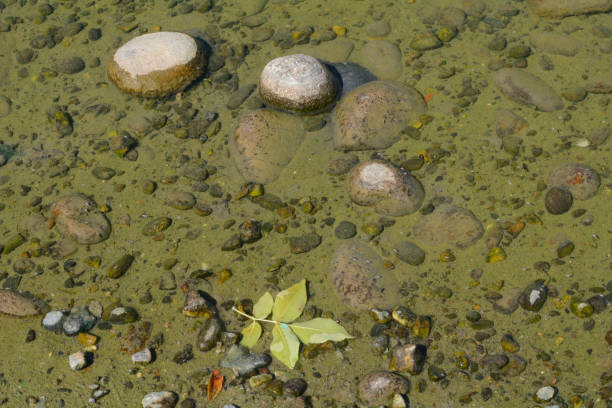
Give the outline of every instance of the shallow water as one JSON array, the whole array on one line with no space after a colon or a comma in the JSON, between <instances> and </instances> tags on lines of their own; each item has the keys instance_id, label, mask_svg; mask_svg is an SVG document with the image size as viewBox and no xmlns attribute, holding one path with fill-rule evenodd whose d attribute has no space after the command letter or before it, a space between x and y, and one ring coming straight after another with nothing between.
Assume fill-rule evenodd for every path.
<instances>
[{"instance_id":1,"label":"shallow water","mask_svg":"<svg viewBox=\"0 0 612 408\"><path fill-rule=\"evenodd\" d=\"M594 34L596 27L612 27L611 13L550 20L536 18L523 1L487 0L486 21L470 17L452 41L413 60L409 44L415 34L427 29L416 10L425 7L463 6L463 1L269 1L260 13L268 27L292 32L308 25L316 29L345 26L347 35L319 45L305 44L283 49L273 39L255 43L239 18L255 4L255 0L214 1L215 7L204 13L178 14L185 1L170 9L167 1L50 2L56 10L40 22L40 2L3 0L0 21L10 24L10 31L0 33L0 93L12 100L11 113L0 119L0 140L12 155L0 170L2 208L0 222L2 242L6 245L33 213L49 217L49 205L65 194L81 191L107 207L113 233L102 243L83 247L64 258L32 257L42 271L23 274L17 289L32 292L58 310L81 306L94 299L107 306L116 300L136 308L142 320L152 322L152 335L164 334L153 364L134 367L129 355L119 352L127 325L90 331L100 337L92 366L82 371L70 371L67 355L84 348L76 339L44 330L40 317L25 319L0 316L0 406L27 407L26 397L34 396L49 407L87 407L93 383L111 391L97 402L104 407L137 406L144 395L155 390L171 390L201 406L273 407L293 402L243 385L226 370L226 387L212 403L205 398L208 375L197 370L218 368L224 350L200 352L194 344L202 319L183 316L180 283L197 269L212 270L209 286L200 286L216 299L226 329L238 332L247 324L221 304L246 298L256 300L267 291L275 293L306 277L309 285L309 304L334 315L355 338L339 351L323 352L313 359L301 358L294 371L275 360L269 368L280 379L304 377L314 407L355 407L357 383L368 371L388 368L389 357L372 353L369 332L373 322L366 312L351 311L337 300L327 279L330 256L340 242L333 230L341 220L350 220L359 228L381 218L369 208L351 204L342 177L327 175L327 163L343 154L333 150L330 114L319 115L328 122L320 131L308 132L297 153L276 181L265 185L265 190L295 207L295 221L246 200L224 200L239 193L244 182L232 162L226 145L241 114L249 110L253 97L234 111L225 106L234 86L255 84L264 65L272 58L301 51L334 62L354 45L347 61L359 62L359 51L369 39L365 30L369 23L385 19L392 29L385 39L400 46L403 69L397 81L414 86L427 98L431 122L423 125L418 140L407 136L380 154L398 164L424 151L434 160L413 173L425 187L425 204L448 201L471 210L486 228L536 215L542 223L529 223L516 238L503 237L506 260L487 264L485 238L465 250L453 248L454 262L439 261L445 247L426 247L426 261L417 267L400 262L392 253L393 245L410 234L421 213L399 217L372 242L405 289L405 302L416 313L434 320L425 372L411 377L411 407L456 407L464 395L475 392L467 406L535 406L531 395L543 385L555 385L563 402L578 394L595 407L611 406L599 396L601 373L612 371L610 348L604 337L611 327L610 308L592 315L593 328L584 330L585 321L567 310L570 296L586 299L597 293L609 294L612 245L610 221L610 140L598 146L583 147L582 140L595 129L609 126L609 94L589 94L577 104L564 100L565 109L547 113L510 101L495 85L489 63L500 58L512 65L508 52L513 45L528 44L531 31L549 29L570 35L583 44L576 57L550 55L536 49L527 57L528 69L559 92L610 72L610 39ZM234 79L215 83L210 72L179 96L155 103L123 95L108 78L105 69L115 49L134 36L157 28L204 33ZM473 309L494 322L495 334L481 342L490 355L501 353L500 336L511 332L522 348L517 353L529 363L520 376L495 378L482 368L467 381L454 365L455 353L476 333L464 316ZM602 185L594 198L574 202L571 211L553 216L544 209L544 192L538 186L556 164L579 161L598 171ZM538 278L557 290L538 314L519 309L510 315L497 313L485 297L488 292L526 286ZM178 139L172 126L180 122L180 106L188 102L198 111L195 121L208 111L217 112L219 131L204 142L198 138ZM30 47L30 41L53 26L62 27L72 13L87 27L51 48L35 49L31 62L19 64L15 53ZM289 226L285 234L274 231L236 251L221 251L220 246L236 232L238 225L249 219ZM529 123L517 155L507 154L496 131L497 111L510 109ZM189 191L214 209L208 218L164 205L165 195L174 190ZM181 172L185 164L204 161L217 172L207 178L208 192L196 192ZM118 157L104 145L119 131L129 131L138 141L136 161ZM33 244L30 236L22 246L1 257L0 284L6 286L17 275L12 266ZM65 107L74 120L74 133L61 137L46 113L54 103ZM307 253L291 254L287 239L313 231L322 237L322 244ZM168 216L174 221L159 242L141 233L151 217ZM126 252L135 255L135 262L119 280L107 279L105 270ZM80 56L87 67L77 74L53 73L56 61L65 56ZM164 260L178 259L172 270L180 288L160 291ZM165 127L138 136L141 118L169 117ZM428 380L427 368L440 354L445 358L434 363L447 372L448 385ZM172 358L187 345L193 345L194 359L177 365ZM91 175L95 167L111 167L117 174L106 182ZM507 38L508 48L492 52L486 46L496 34ZM575 244L574 252L559 260L556 248L567 239ZM145 178L158 182L157 192L147 196L140 186ZM314 214L304 214L300 203L310 200L322 207ZM588 226L571 213L580 208L595 220ZM92 254L102 257L100 268L90 267L83 261ZM68 258L76 261L72 279L62 266ZM216 273L228 267L232 278L220 284ZM100 40L87 40L89 28L101 28ZM546 54L555 67L547 72L538 61ZM470 79L476 95L458 96ZM547 274L533 266L541 260L553 264ZM263 352L270 337L269 329L255 349ZM287 264L272 273L267 269L282 257ZM502 17L501 9L517 8L517 16ZM486 402L479 393L486 386L494 393ZM455 74L443 80L439 73L454 66ZM36 330L36 340L24 343L29 329ZM469 271L482 268L482 276L475 280ZM136 27L127 33L117 27L136 23ZM363 161L374 151L355 152ZM416 388L421 379L428 383L423 393ZM434 158L436 145L447 153ZM150 290L152 302L139 301ZM323 222L328 216L336 220L332 227ZM53 229L50 238L59 241L61 235ZM496 28L497 21L509 21L505 27Z\"/></svg>"}]
</instances>

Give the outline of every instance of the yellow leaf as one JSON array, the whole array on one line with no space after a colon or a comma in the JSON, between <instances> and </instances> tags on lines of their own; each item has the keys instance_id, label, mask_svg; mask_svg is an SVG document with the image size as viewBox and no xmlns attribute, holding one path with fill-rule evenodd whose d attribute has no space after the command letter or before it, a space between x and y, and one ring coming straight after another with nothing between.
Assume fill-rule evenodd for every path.
<instances>
[{"instance_id":1,"label":"yellow leaf","mask_svg":"<svg viewBox=\"0 0 612 408\"><path fill-rule=\"evenodd\" d=\"M324 318L316 318L306 322L301 322L288 325L304 344L314 343L319 344L330 340L336 342L341 341L345 339L352 338L345 329L333 320Z\"/></svg>"},{"instance_id":2,"label":"yellow leaf","mask_svg":"<svg viewBox=\"0 0 612 408\"><path fill-rule=\"evenodd\" d=\"M262 331L261 325L256 321L252 321L252 323L241 331L242 335L241 345L242 345L248 348L252 348L256 344L259 339L261 335Z\"/></svg>"},{"instance_id":3,"label":"yellow leaf","mask_svg":"<svg viewBox=\"0 0 612 408\"><path fill-rule=\"evenodd\" d=\"M273 339L270 345L270 350L272 355L288 367L293 369L299 357L299 352L300 342L288 325L283 323L275 323L272 333L273 335Z\"/></svg>"},{"instance_id":4,"label":"yellow leaf","mask_svg":"<svg viewBox=\"0 0 612 408\"><path fill-rule=\"evenodd\" d=\"M277 294L273 308L273 315L272 319L276 321L288 323L293 321L300 316L305 306L307 300L306 287L306 281L302 280L291 287Z\"/></svg>"},{"instance_id":5,"label":"yellow leaf","mask_svg":"<svg viewBox=\"0 0 612 408\"><path fill-rule=\"evenodd\" d=\"M261 319L265 319L269 315L272 310L274 304L274 300L272 296L268 291L255 303L253 310L254 317Z\"/></svg>"}]
</instances>

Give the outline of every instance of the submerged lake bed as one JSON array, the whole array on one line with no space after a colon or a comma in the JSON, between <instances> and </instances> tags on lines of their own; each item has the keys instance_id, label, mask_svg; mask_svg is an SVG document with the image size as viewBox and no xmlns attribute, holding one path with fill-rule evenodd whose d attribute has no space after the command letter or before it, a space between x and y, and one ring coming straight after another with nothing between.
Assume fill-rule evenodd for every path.
<instances>
[{"instance_id":1,"label":"submerged lake bed","mask_svg":"<svg viewBox=\"0 0 612 408\"><path fill-rule=\"evenodd\" d=\"M0 407L339 407L612 407L612 283L610 94L612 90L612 3L608 0L447 0L371 1L267 0L121 0L81 1L0 0Z\"/></svg>"}]
</instances>

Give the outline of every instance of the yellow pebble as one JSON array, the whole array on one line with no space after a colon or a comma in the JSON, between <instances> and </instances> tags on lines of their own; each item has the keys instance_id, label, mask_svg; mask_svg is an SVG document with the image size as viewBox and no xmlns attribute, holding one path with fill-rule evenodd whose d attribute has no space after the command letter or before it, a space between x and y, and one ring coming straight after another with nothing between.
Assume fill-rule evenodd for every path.
<instances>
[{"instance_id":1,"label":"yellow pebble","mask_svg":"<svg viewBox=\"0 0 612 408\"><path fill-rule=\"evenodd\" d=\"M337 25L333 25L332 29L338 36L343 37L346 35L346 31L347 31L346 27Z\"/></svg>"},{"instance_id":2,"label":"yellow pebble","mask_svg":"<svg viewBox=\"0 0 612 408\"><path fill-rule=\"evenodd\" d=\"M94 335L86 333L79 333L77 337L77 339L82 345L87 346L91 346L96 344L98 340L98 337Z\"/></svg>"},{"instance_id":3,"label":"yellow pebble","mask_svg":"<svg viewBox=\"0 0 612 408\"><path fill-rule=\"evenodd\" d=\"M411 127L412 125L415 129L419 129L423 126L423 122L419 121L416 121L411 124Z\"/></svg>"},{"instance_id":4,"label":"yellow pebble","mask_svg":"<svg viewBox=\"0 0 612 408\"><path fill-rule=\"evenodd\" d=\"M292 39L295 41L297 41L305 37L306 35L307 34L303 31L299 30L292 32Z\"/></svg>"},{"instance_id":5,"label":"yellow pebble","mask_svg":"<svg viewBox=\"0 0 612 408\"><path fill-rule=\"evenodd\" d=\"M489 263L493 263L501 261L505 259L506 259L506 254L502 247L493 247L488 253L486 258L486 262Z\"/></svg>"}]
</instances>

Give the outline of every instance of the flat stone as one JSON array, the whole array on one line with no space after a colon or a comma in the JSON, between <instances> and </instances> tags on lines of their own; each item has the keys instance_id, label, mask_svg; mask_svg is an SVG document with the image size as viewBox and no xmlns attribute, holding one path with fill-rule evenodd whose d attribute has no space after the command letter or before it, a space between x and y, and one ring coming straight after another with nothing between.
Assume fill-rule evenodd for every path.
<instances>
[{"instance_id":1,"label":"flat stone","mask_svg":"<svg viewBox=\"0 0 612 408\"><path fill-rule=\"evenodd\" d=\"M387 308L397 305L399 301L398 283L392 271L384 269L381 257L370 247L362 241L354 238L343 242L336 249L331 259L328 277L330 283L339 299L349 307L361 310L368 310L374 307Z\"/></svg>"},{"instance_id":2,"label":"flat stone","mask_svg":"<svg viewBox=\"0 0 612 408\"><path fill-rule=\"evenodd\" d=\"M289 244L291 253L296 254L308 252L320 245L321 241L321 237L314 233L309 233L301 236L295 237L289 237Z\"/></svg>"},{"instance_id":3,"label":"flat stone","mask_svg":"<svg viewBox=\"0 0 612 408\"><path fill-rule=\"evenodd\" d=\"M257 84L249 84L239 88L231 94L226 104L228 109L235 109L239 107L253 92L257 88Z\"/></svg>"},{"instance_id":4,"label":"flat stone","mask_svg":"<svg viewBox=\"0 0 612 408\"><path fill-rule=\"evenodd\" d=\"M305 53L323 61L332 62L344 62L348 60L352 53L355 47L353 42L347 39L342 39L338 38L338 39L321 43L317 46L307 45L301 45L291 48L292 52Z\"/></svg>"},{"instance_id":5,"label":"flat stone","mask_svg":"<svg viewBox=\"0 0 612 408\"><path fill-rule=\"evenodd\" d=\"M417 266L423 263L426 255L424 251L415 244L409 241L402 241L394 245L393 249L393 253L402 261L411 265Z\"/></svg>"},{"instance_id":6,"label":"flat stone","mask_svg":"<svg viewBox=\"0 0 612 408\"><path fill-rule=\"evenodd\" d=\"M0 315L4 314L6 315L18 317L26 317L37 316L42 314L46 314L49 310L49 306L39 299L31 295L11 289L0 289Z\"/></svg>"},{"instance_id":7,"label":"flat stone","mask_svg":"<svg viewBox=\"0 0 612 408\"><path fill-rule=\"evenodd\" d=\"M574 56L578 53L582 46L581 42L569 36L551 32L535 32L530 35L530 43L537 49L553 54L568 56Z\"/></svg>"},{"instance_id":8,"label":"flat stone","mask_svg":"<svg viewBox=\"0 0 612 408\"><path fill-rule=\"evenodd\" d=\"M506 289L501 298L497 299L493 304L493 308L497 311L506 314L511 314L518 309L519 304L518 299L521 294L523 290L520 288L509 288L511 289Z\"/></svg>"},{"instance_id":9,"label":"flat stone","mask_svg":"<svg viewBox=\"0 0 612 408\"><path fill-rule=\"evenodd\" d=\"M589 93L602 94L607 94L612 92L612 74L604 74L598 76L591 79L586 83L584 87Z\"/></svg>"},{"instance_id":10,"label":"flat stone","mask_svg":"<svg viewBox=\"0 0 612 408\"><path fill-rule=\"evenodd\" d=\"M401 56L401 52L398 46L394 43L384 40L375 40L367 43L360 50L357 62L372 72L377 77L382 80L393 80L399 78L402 72L403 66Z\"/></svg>"},{"instance_id":11,"label":"flat stone","mask_svg":"<svg viewBox=\"0 0 612 408\"><path fill-rule=\"evenodd\" d=\"M294 156L303 140L305 132L302 128L300 120L296 116L270 109L260 109L245 114L240 120L230 140L230 147L231 157L240 173L246 180L265 184L276 180Z\"/></svg>"},{"instance_id":12,"label":"flat stone","mask_svg":"<svg viewBox=\"0 0 612 408\"><path fill-rule=\"evenodd\" d=\"M12 109L12 103L10 99L6 96L4 95L0 95L0 118L6 117L7 116L11 113Z\"/></svg>"},{"instance_id":13,"label":"flat stone","mask_svg":"<svg viewBox=\"0 0 612 408\"><path fill-rule=\"evenodd\" d=\"M574 15L587 14L603 12L607 12L612 10L612 0L582 0L578 1L574 0L526 0L532 12L541 17L562 17Z\"/></svg>"},{"instance_id":14,"label":"flat stone","mask_svg":"<svg viewBox=\"0 0 612 408\"><path fill-rule=\"evenodd\" d=\"M453 245L461 249L467 248L481 238L484 233L484 229L482 225L472 212L466 209L448 204L441 204L436 207L432 213L424 216L415 224L414 229L415 236L422 242L432 246L449 245Z\"/></svg>"},{"instance_id":15,"label":"flat stone","mask_svg":"<svg viewBox=\"0 0 612 408\"><path fill-rule=\"evenodd\" d=\"M563 108L563 101L555 90L538 77L522 69L516 68L505 68L495 72L494 79L496 84L504 94L514 101L522 104L535 106L539 110L547 112L559 110Z\"/></svg>"}]
</instances>

